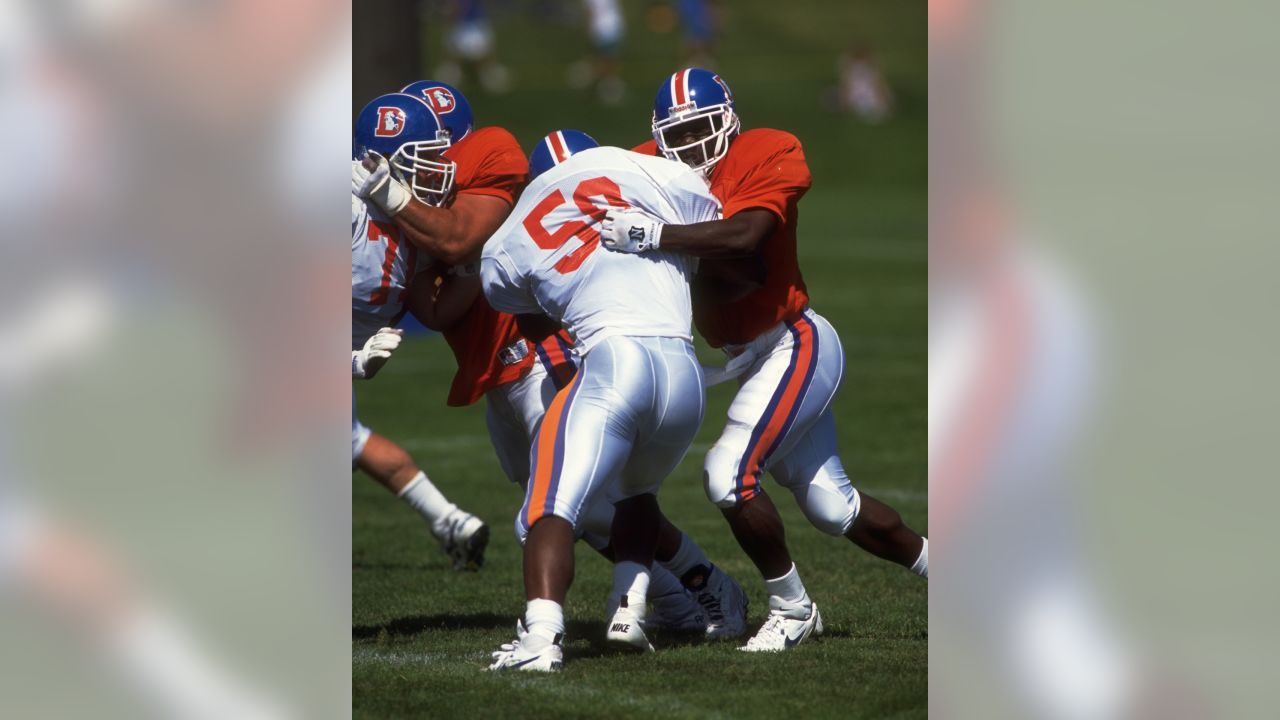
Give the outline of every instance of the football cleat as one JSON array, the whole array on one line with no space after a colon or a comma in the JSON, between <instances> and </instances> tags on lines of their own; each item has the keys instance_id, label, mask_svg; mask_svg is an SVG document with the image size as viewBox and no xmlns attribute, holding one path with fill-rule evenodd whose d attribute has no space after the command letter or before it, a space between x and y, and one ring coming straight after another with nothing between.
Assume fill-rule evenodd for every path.
<instances>
[{"instance_id":1,"label":"football cleat","mask_svg":"<svg viewBox=\"0 0 1280 720\"><path fill-rule=\"evenodd\" d=\"M558 633L552 638L526 631L522 620L517 620L517 639L511 643L506 643L492 653L493 662L487 669L491 671L514 670L549 672L556 672L562 670L563 662L562 634Z\"/></svg>"},{"instance_id":2,"label":"football cleat","mask_svg":"<svg viewBox=\"0 0 1280 720\"><path fill-rule=\"evenodd\" d=\"M759 631L739 650L747 652L777 652L790 649L812 635L821 635L824 628L818 608L807 596L799 603L789 603L776 596L770 596L770 615Z\"/></svg>"},{"instance_id":3,"label":"football cleat","mask_svg":"<svg viewBox=\"0 0 1280 720\"><path fill-rule=\"evenodd\" d=\"M700 565L687 572L680 580L690 590L704 611L705 621L705 636L709 639L738 637L746 633L747 598L736 581L717 567Z\"/></svg>"},{"instance_id":4,"label":"football cleat","mask_svg":"<svg viewBox=\"0 0 1280 720\"><path fill-rule=\"evenodd\" d=\"M619 597L619 604L612 614L606 634L606 641L616 646L622 646L652 653L654 649L643 630L644 613L628 606L628 598L625 594Z\"/></svg>"},{"instance_id":5,"label":"football cleat","mask_svg":"<svg viewBox=\"0 0 1280 720\"><path fill-rule=\"evenodd\" d=\"M651 607L643 622L645 629L651 629L682 631L705 631L707 624L705 612L692 592L685 590L681 592L674 592L651 598Z\"/></svg>"},{"instance_id":6,"label":"football cleat","mask_svg":"<svg viewBox=\"0 0 1280 720\"><path fill-rule=\"evenodd\" d=\"M489 527L477 517L460 509L456 509L435 522L432 527L432 532L452 561L455 570L477 571L483 564L485 551L489 538Z\"/></svg>"}]
</instances>

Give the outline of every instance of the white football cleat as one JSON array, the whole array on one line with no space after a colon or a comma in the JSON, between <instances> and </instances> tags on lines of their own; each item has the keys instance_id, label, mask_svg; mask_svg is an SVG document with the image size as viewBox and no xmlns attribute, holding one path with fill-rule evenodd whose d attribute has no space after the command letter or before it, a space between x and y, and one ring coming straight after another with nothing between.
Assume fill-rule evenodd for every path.
<instances>
[{"instance_id":1,"label":"white football cleat","mask_svg":"<svg viewBox=\"0 0 1280 720\"><path fill-rule=\"evenodd\" d=\"M477 571L483 564L485 551L489 538L489 527L477 517L460 509L456 509L435 522L432 527L432 532L453 562L454 570Z\"/></svg>"},{"instance_id":2,"label":"white football cleat","mask_svg":"<svg viewBox=\"0 0 1280 720\"><path fill-rule=\"evenodd\" d=\"M514 642L503 644L498 651L491 653L494 661L487 669L491 671L513 670L551 672L561 671L563 664L562 636L558 632L553 639L526 631L522 620L517 620L517 638Z\"/></svg>"},{"instance_id":3,"label":"white football cleat","mask_svg":"<svg viewBox=\"0 0 1280 720\"><path fill-rule=\"evenodd\" d=\"M706 615L692 592L683 590L651 598L649 611L642 623L646 629L681 631L705 631L707 626Z\"/></svg>"},{"instance_id":4,"label":"white football cleat","mask_svg":"<svg viewBox=\"0 0 1280 720\"><path fill-rule=\"evenodd\" d=\"M778 652L792 648L811 635L821 635L824 629L819 611L815 603L807 596L799 603L789 603L776 596L770 596L770 614L761 629L738 650L749 652Z\"/></svg>"},{"instance_id":5,"label":"white football cleat","mask_svg":"<svg viewBox=\"0 0 1280 720\"><path fill-rule=\"evenodd\" d=\"M619 603L617 607L612 614L606 634L606 641L614 645L624 646L647 652L653 652L654 648L645 635L642 625L644 618L643 609L628 607L628 599L627 595L621 595L619 599L610 598L610 607L615 602Z\"/></svg>"},{"instance_id":6,"label":"white football cleat","mask_svg":"<svg viewBox=\"0 0 1280 720\"><path fill-rule=\"evenodd\" d=\"M697 566L681 579L705 612L705 636L709 639L716 639L738 637L746 633L747 598L736 581L717 567Z\"/></svg>"}]
</instances>

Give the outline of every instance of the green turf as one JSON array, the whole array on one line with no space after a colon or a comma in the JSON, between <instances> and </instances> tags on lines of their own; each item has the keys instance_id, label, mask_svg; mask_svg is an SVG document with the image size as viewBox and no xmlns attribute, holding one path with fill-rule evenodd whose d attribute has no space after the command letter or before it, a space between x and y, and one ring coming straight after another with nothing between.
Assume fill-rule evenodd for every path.
<instances>
[{"instance_id":1,"label":"green turf","mask_svg":"<svg viewBox=\"0 0 1280 720\"><path fill-rule=\"evenodd\" d=\"M708 645L681 637L654 638L660 652L650 656L613 655L601 644L610 567L586 548L579 548L577 577L567 603L569 639L565 672L553 677L483 673L489 652L513 637L515 618L523 609L518 548L510 526L522 494L503 478L486 436L482 406L452 410L442 405L453 367L451 355L439 339L410 339L375 381L358 385L361 419L411 452L452 500L487 519L494 531L486 566L479 574L453 573L417 515L364 477L353 478L353 709L356 717L725 717L924 717L927 713L927 586L912 575L810 528L786 492L775 495L789 531L788 541L811 595L822 607L828 635L786 654L760 657L738 653L731 643ZM926 75L924 2L786 2L732 2L718 68L735 89L745 127L770 126L791 130L803 140L814 175L814 188L801 203L801 262L815 305L839 330L847 353L846 386L834 405L845 463L859 488L896 506L915 529L926 531ZM581 32L525 19L499 22L500 51L513 65L519 89L499 99L467 87L480 123L508 126L526 146L553 127L579 127L608 143L631 144L645 138L652 91L674 66L676 37L651 35L642 28L643 5L629 5L630 34L624 57L631 96L621 108L603 108L562 86L563 67L586 47ZM664 486L659 499L668 515L702 544L715 561L740 580L750 596L752 625L762 622L767 600L758 576L701 490L701 458L719 430L732 389L724 385L710 391L707 420L690 455ZM818 94L833 81L836 52L854 39L869 41L877 48L898 100L898 115L884 126L872 127L822 111ZM438 46L437 31L427 27L431 48Z\"/></svg>"}]
</instances>

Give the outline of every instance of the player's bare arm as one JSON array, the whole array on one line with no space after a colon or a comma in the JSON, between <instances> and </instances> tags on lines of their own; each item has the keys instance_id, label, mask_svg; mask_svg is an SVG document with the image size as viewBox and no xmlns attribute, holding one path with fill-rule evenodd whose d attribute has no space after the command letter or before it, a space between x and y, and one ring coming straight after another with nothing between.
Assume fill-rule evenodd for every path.
<instances>
[{"instance_id":1,"label":"player's bare arm","mask_svg":"<svg viewBox=\"0 0 1280 720\"><path fill-rule=\"evenodd\" d=\"M420 273L410 290L408 305L415 318L425 326L434 331L443 332L453 327L464 317L480 293L481 287L479 276L475 269L475 262L451 267L435 266Z\"/></svg>"},{"instance_id":2,"label":"player's bare arm","mask_svg":"<svg viewBox=\"0 0 1280 720\"><path fill-rule=\"evenodd\" d=\"M754 255L759 249L764 240L774 232L778 222L777 216L771 211L757 208L743 211L725 219L687 225L665 225L662 229L661 245L664 249L678 251L704 258L735 257Z\"/></svg>"},{"instance_id":3,"label":"player's bare arm","mask_svg":"<svg viewBox=\"0 0 1280 720\"><path fill-rule=\"evenodd\" d=\"M772 235L778 223L778 217L768 209L752 208L737 213L728 218L686 225L664 224L639 210L610 211L602 223L602 242L608 249L625 252L642 252L659 248L677 251L704 258L729 258L746 257L756 254L764 240Z\"/></svg>"},{"instance_id":4,"label":"player's bare arm","mask_svg":"<svg viewBox=\"0 0 1280 720\"><path fill-rule=\"evenodd\" d=\"M462 264L481 249L486 239L500 227L511 210L511 205L502 198L474 193L459 193L448 208L432 207L414 199L395 215L394 221L409 240L440 262L451 265Z\"/></svg>"},{"instance_id":5,"label":"player's bare arm","mask_svg":"<svg viewBox=\"0 0 1280 720\"><path fill-rule=\"evenodd\" d=\"M365 157L364 162L353 164L353 188L358 184L357 195L369 197L391 216L394 223L411 242L437 260L448 265L462 264L479 251L486 239L502 225L512 207L504 198L476 193L457 193L446 208L428 204L417 197L398 179L385 170L387 162Z\"/></svg>"}]
</instances>

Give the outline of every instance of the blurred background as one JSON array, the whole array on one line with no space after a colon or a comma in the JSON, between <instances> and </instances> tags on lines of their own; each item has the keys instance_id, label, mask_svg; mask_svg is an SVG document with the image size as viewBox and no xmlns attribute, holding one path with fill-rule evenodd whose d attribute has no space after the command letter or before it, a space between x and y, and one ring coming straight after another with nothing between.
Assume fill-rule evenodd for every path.
<instances>
[{"instance_id":1,"label":"blurred background","mask_svg":"<svg viewBox=\"0 0 1280 720\"><path fill-rule=\"evenodd\" d=\"M1276 495L1268 449L1277 397L1265 370L1276 358L1269 276L1276 257L1268 200L1274 188L1273 95L1256 91L1268 54L1255 3L1215 6L1086 3L1048 5L972 0L934 0L929 3L930 127L929 483L938 559L930 601L930 711L947 717L1155 718L1268 716L1275 669L1275 625L1262 619L1277 596L1276 574L1258 569L1269 548L1267 511Z\"/></svg>"},{"instance_id":2,"label":"blurred background","mask_svg":"<svg viewBox=\"0 0 1280 720\"><path fill-rule=\"evenodd\" d=\"M456 84L472 100L478 125L499 125L510 130L526 148L550 130L577 125L603 143L631 146L648 138L653 98L661 81L679 68L698 64L725 76L754 126L784 128L800 136L815 174L839 183L860 181L869 186L872 173L894 173L877 179L900 184L922 180L925 147L903 148L922 137L926 108L923 6L872 1L835 4L812 0L776 5L767 2L562 0L427 0L415 3L373 1L361 3L353 21L353 114L377 94L400 88L399 79L425 77ZM875 124L893 118L892 128L876 129Z\"/></svg>"},{"instance_id":3,"label":"blurred background","mask_svg":"<svg viewBox=\"0 0 1280 720\"><path fill-rule=\"evenodd\" d=\"M0 4L0 108L4 153L14 171L0 181L0 537L0 714L6 717L185 718L345 717L349 712L349 493L346 485L344 336L349 330L342 287L349 261L340 250L349 145L350 7L344 2L218 0L204 3L129 1L47 3L16 0Z\"/></svg>"},{"instance_id":4,"label":"blurred background","mask_svg":"<svg viewBox=\"0 0 1280 720\"><path fill-rule=\"evenodd\" d=\"M1274 43L1263 3L1026 3L934 0L924 3L726 2L711 6L709 42L688 39L679 6L625 2L619 22L579 4L503 2L483 11L491 32L457 32L463 6L362 0L354 28L350 3L303 0L11 2L0 3L0 120L7 167L0 193L0 714L16 717L346 717L352 673L377 691L366 664L390 619L431 612L430 541L360 480L347 487L345 255L340 250L351 114L368 97L456 65L481 123L507 125L526 146L547 130L571 123L616 144L644 139L656 83L690 57L713 65L733 85L745 125L788 128L805 142L816 184L802 206L802 259L819 309L835 321L850 352L851 374L841 401L842 446L862 485L885 490L940 542L930 606L929 711L945 717L1269 717L1275 668L1277 584L1270 560L1276 349L1274 337ZM882 583L867 561L798 540L823 589L857 611L838 620L856 640L855 654L789 670L797 677L818 667L824 690L869 714L921 715L923 625L908 589ZM388 368L365 404L377 429L414 440L445 486L514 506L506 492L436 417L450 361L440 343L424 338ZM361 585L360 566L416 554L400 575ZM924 292L925 111L928 115L928 327ZM681 520L706 533L723 529L696 514L704 504L694 493ZM871 647L902 647L909 662L882 662ZM475 427L479 417L456 410L448 425ZM931 509L923 501L926 451ZM429 698L444 682L415 688ZM408 401L419 417L396 417Z\"/></svg>"}]
</instances>

